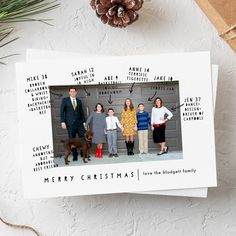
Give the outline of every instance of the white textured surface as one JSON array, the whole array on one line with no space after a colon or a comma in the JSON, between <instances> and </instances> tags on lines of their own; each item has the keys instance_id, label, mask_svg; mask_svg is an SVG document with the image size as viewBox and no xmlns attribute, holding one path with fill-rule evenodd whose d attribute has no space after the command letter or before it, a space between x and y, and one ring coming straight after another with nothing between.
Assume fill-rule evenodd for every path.
<instances>
[{"instance_id":1,"label":"white textured surface","mask_svg":"<svg viewBox=\"0 0 236 236\"><path fill-rule=\"evenodd\" d=\"M54 18L54 28L38 23L17 24L15 35L22 37L18 41L0 50L3 54L19 52L23 55L8 60L8 66L1 66L0 71L0 162L0 215L13 222L34 225L44 236L111 235L225 235L236 235L236 229L236 189L236 111L235 107L236 93L236 54L217 36L217 32L193 0L160 0L146 1L144 7L140 12L140 18L138 22L123 30L111 28L100 23L90 8L88 0L63 0L61 8L44 16ZM70 197L53 199L33 200L23 200L22 195L21 175L17 155L17 130L16 97L14 62L24 60L26 47L46 49L70 51L85 53L118 55L207 50L211 50L213 63L220 65L219 81L216 105L216 138L218 181L219 188L210 189L208 199L203 199L127 194L108 195L84 197ZM34 235L29 232L7 228L0 223L0 235L6 236L10 235Z\"/></svg>"}]
</instances>

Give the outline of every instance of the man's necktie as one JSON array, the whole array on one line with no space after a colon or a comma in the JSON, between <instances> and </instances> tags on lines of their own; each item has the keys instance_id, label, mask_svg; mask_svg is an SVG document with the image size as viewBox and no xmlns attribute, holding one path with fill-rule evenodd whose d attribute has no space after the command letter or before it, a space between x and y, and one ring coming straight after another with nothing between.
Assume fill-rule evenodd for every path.
<instances>
[{"instance_id":1,"label":"man's necktie","mask_svg":"<svg viewBox=\"0 0 236 236\"><path fill-rule=\"evenodd\" d=\"M73 107L74 111L76 108L76 103L74 98L72 102Z\"/></svg>"}]
</instances>

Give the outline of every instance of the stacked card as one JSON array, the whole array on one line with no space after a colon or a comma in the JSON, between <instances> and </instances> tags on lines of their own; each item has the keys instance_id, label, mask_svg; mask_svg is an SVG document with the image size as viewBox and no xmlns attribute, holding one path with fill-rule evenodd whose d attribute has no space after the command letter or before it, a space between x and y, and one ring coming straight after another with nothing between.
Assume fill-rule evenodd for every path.
<instances>
[{"instance_id":1,"label":"stacked card","mask_svg":"<svg viewBox=\"0 0 236 236\"><path fill-rule=\"evenodd\" d=\"M214 104L218 74L218 67L211 64L209 52L203 52L172 54L128 56L102 56L80 55L72 53L45 51L32 49L27 51L27 59L25 63L17 63L16 72L18 86L19 132L20 151L25 198L33 198L129 192L144 194L156 194L198 197L207 197L207 188L217 186L216 175L214 127Z\"/></svg>"}]
</instances>

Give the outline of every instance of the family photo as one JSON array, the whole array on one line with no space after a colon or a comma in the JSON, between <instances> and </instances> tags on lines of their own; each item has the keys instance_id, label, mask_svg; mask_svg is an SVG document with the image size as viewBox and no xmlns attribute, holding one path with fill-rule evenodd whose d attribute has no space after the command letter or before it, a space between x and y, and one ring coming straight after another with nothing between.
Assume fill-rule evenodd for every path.
<instances>
[{"instance_id":1,"label":"family photo","mask_svg":"<svg viewBox=\"0 0 236 236\"><path fill-rule=\"evenodd\" d=\"M181 128L179 105L179 91L178 82L161 82L155 83L151 82L143 84L122 84L112 85L54 86L50 87L52 123L53 135L54 157L54 161L58 166L73 165L90 165L116 163L169 160L173 160L182 159L182 151Z\"/></svg>"}]
</instances>

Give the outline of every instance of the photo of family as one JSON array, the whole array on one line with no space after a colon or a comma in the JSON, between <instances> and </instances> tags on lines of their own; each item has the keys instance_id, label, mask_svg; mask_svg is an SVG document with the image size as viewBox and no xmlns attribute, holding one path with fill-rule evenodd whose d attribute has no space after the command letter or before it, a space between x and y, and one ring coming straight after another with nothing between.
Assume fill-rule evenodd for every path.
<instances>
[{"instance_id":1,"label":"photo of family","mask_svg":"<svg viewBox=\"0 0 236 236\"><path fill-rule=\"evenodd\" d=\"M179 87L178 82L169 81L171 82L155 82L135 84L95 85L63 86L51 86L50 90L54 155L54 162L59 166L90 165L116 163L169 160L173 160L182 159L182 146L180 114Z\"/></svg>"}]
</instances>

